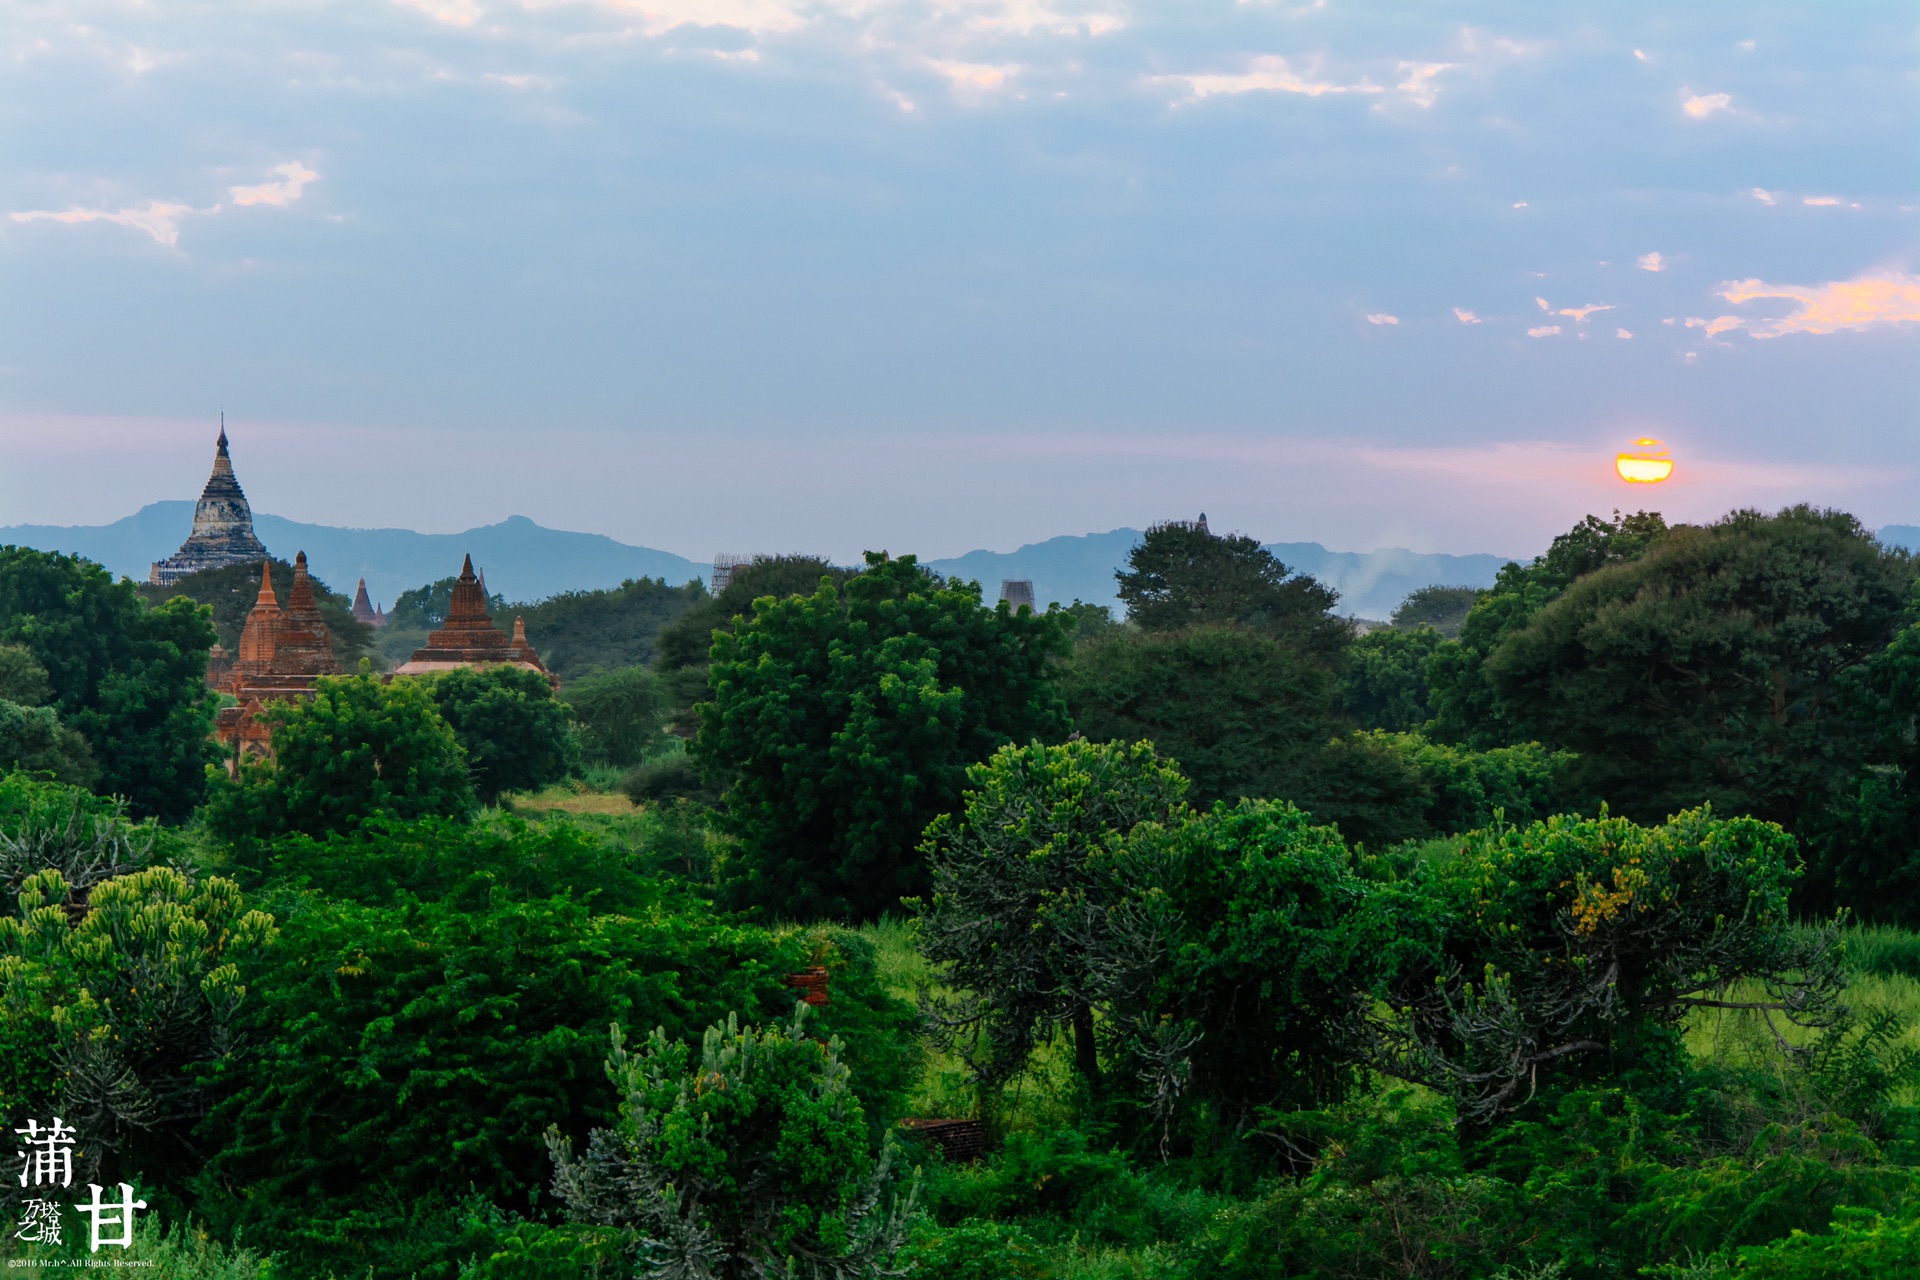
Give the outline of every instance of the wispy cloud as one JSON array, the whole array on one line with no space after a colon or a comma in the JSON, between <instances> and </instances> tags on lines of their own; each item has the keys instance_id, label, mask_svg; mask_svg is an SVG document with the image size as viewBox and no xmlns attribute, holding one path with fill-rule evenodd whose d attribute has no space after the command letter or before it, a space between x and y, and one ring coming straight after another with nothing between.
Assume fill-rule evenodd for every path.
<instances>
[{"instance_id":1,"label":"wispy cloud","mask_svg":"<svg viewBox=\"0 0 1920 1280\"><path fill-rule=\"evenodd\" d=\"M1343 83L1317 78L1317 69L1304 74L1295 72L1284 57L1264 55L1253 59L1247 72L1235 74L1223 73L1180 74L1150 77L1152 83L1185 86L1189 96L1195 99L1255 92L1270 92L1316 97L1335 94L1379 94L1385 92L1382 87L1363 80L1355 83Z\"/></svg>"},{"instance_id":2,"label":"wispy cloud","mask_svg":"<svg viewBox=\"0 0 1920 1280\"><path fill-rule=\"evenodd\" d=\"M1796 333L1829 334L1920 323L1920 277L1900 272L1885 271L1865 274L1852 280L1807 286L1775 285L1756 279L1724 283L1718 295L1735 305L1774 300L1794 303L1793 311L1784 316L1767 318L1728 315L1710 319L1688 318L1687 326L1703 328L1709 336L1740 329L1757 338L1774 338Z\"/></svg>"},{"instance_id":3,"label":"wispy cloud","mask_svg":"<svg viewBox=\"0 0 1920 1280\"><path fill-rule=\"evenodd\" d=\"M949 82L958 94L976 96L1006 88L1009 82L1022 68L1017 64L992 64L936 59L928 59L928 65Z\"/></svg>"},{"instance_id":4,"label":"wispy cloud","mask_svg":"<svg viewBox=\"0 0 1920 1280\"><path fill-rule=\"evenodd\" d=\"M1623 327L1616 328L1616 338L1624 340L1631 340L1634 336L1632 332Z\"/></svg>"},{"instance_id":5,"label":"wispy cloud","mask_svg":"<svg viewBox=\"0 0 1920 1280\"><path fill-rule=\"evenodd\" d=\"M1774 194L1764 188L1756 186L1751 188L1750 195L1756 200L1765 205L1772 206L1777 202Z\"/></svg>"},{"instance_id":6,"label":"wispy cloud","mask_svg":"<svg viewBox=\"0 0 1920 1280\"><path fill-rule=\"evenodd\" d=\"M1439 75L1452 69L1454 64L1441 62L1413 62L1403 61L1398 64L1398 70L1407 73L1405 78L1396 84L1396 89L1424 108L1432 105L1438 98L1439 88L1434 82Z\"/></svg>"},{"instance_id":7,"label":"wispy cloud","mask_svg":"<svg viewBox=\"0 0 1920 1280\"><path fill-rule=\"evenodd\" d=\"M1580 323L1584 323L1591 314L1616 309L1614 304L1588 304L1582 307L1560 309L1557 314L1569 317Z\"/></svg>"},{"instance_id":8,"label":"wispy cloud","mask_svg":"<svg viewBox=\"0 0 1920 1280\"><path fill-rule=\"evenodd\" d=\"M451 26L470 27L483 15L477 0L394 0L400 6L421 11L435 21Z\"/></svg>"},{"instance_id":9,"label":"wispy cloud","mask_svg":"<svg viewBox=\"0 0 1920 1280\"><path fill-rule=\"evenodd\" d=\"M1682 102L1682 110L1689 116L1695 119L1704 119L1719 111L1732 111L1732 99L1730 94L1718 93L1695 95L1686 90L1681 91L1686 95Z\"/></svg>"},{"instance_id":10,"label":"wispy cloud","mask_svg":"<svg viewBox=\"0 0 1920 1280\"><path fill-rule=\"evenodd\" d=\"M1369 324L1376 325L1386 325L1397 326L1401 322L1397 316L1385 313L1368 313L1365 317Z\"/></svg>"},{"instance_id":11,"label":"wispy cloud","mask_svg":"<svg viewBox=\"0 0 1920 1280\"><path fill-rule=\"evenodd\" d=\"M1482 319L1472 310L1458 307L1452 309L1454 315L1461 324L1472 325L1483 323Z\"/></svg>"},{"instance_id":12,"label":"wispy cloud","mask_svg":"<svg viewBox=\"0 0 1920 1280\"><path fill-rule=\"evenodd\" d=\"M1531 338L1540 338L1562 334L1562 327L1558 325L1544 325L1527 329L1527 335Z\"/></svg>"},{"instance_id":13,"label":"wispy cloud","mask_svg":"<svg viewBox=\"0 0 1920 1280\"><path fill-rule=\"evenodd\" d=\"M1643 270L1656 273L1663 271L1667 267L1661 252L1653 251L1636 258L1636 265Z\"/></svg>"},{"instance_id":14,"label":"wispy cloud","mask_svg":"<svg viewBox=\"0 0 1920 1280\"><path fill-rule=\"evenodd\" d=\"M176 246L179 234L178 219L194 212L216 212L219 206L203 211L196 211L192 206L151 200L144 208L113 211L78 209L59 211L12 211L9 216L14 222L51 221L70 225L94 222L104 222L131 228L151 236L157 243L170 248Z\"/></svg>"},{"instance_id":15,"label":"wispy cloud","mask_svg":"<svg viewBox=\"0 0 1920 1280\"><path fill-rule=\"evenodd\" d=\"M231 187L228 192L234 203L240 206L263 205L286 207L300 199L305 186L319 178L317 173L296 161L273 166L268 172L279 176L279 180L248 186L244 185Z\"/></svg>"}]
</instances>

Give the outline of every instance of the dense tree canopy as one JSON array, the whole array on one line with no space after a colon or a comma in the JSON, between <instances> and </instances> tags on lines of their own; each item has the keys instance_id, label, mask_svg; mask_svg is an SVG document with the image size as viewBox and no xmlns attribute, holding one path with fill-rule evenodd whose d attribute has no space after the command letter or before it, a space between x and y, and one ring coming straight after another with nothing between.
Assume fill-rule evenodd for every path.
<instances>
[{"instance_id":1,"label":"dense tree canopy","mask_svg":"<svg viewBox=\"0 0 1920 1280\"><path fill-rule=\"evenodd\" d=\"M582 750L589 760L621 767L635 766L665 742L663 727L667 712L665 686L661 678L647 668L635 666L605 672L568 684L566 695L580 733Z\"/></svg>"},{"instance_id":2,"label":"dense tree canopy","mask_svg":"<svg viewBox=\"0 0 1920 1280\"><path fill-rule=\"evenodd\" d=\"M26 648L46 674L51 704L63 723L86 738L104 790L126 796L138 812L178 819L187 815L204 795L204 767L214 754L210 736L213 702L205 684L206 657L216 637L204 608L178 597L149 609L130 581L115 581L100 566L73 556L0 546L0 642Z\"/></svg>"},{"instance_id":3,"label":"dense tree canopy","mask_svg":"<svg viewBox=\"0 0 1920 1280\"><path fill-rule=\"evenodd\" d=\"M878 915L926 887L926 870L916 851L927 822L958 805L967 767L1009 742L1057 740L1068 732L1064 709L1047 682L1049 664L1066 649L1065 627L1057 618L982 608L977 584L945 584L913 560L869 553L866 571L840 588L823 581L812 595L760 601L752 615L716 637L710 675L712 702L703 705L695 753L712 776L726 784L726 825L743 841L733 883L740 898L789 915Z\"/></svg>"},{"instance_id":4,"label":"dense tree canopy","mask_svg":"<svg viewBox=\"0 0 1920 1280\"><path fill-rule=\"evenodd\" d=\"M664 629L708 599L698 581L671 586L661 579L643 578L626 581L616 588L566 592L532 603L512 606L508 612L523 619L530 639L540 651L546 666L569 681L595 673L612 671L649 663L657 656Z\"/></svg>"},{"instance_id":5,"label":"dense tree canopy","mask_svg":"<svg viewBox=\"0 0 1920 1280\"><path fill-rule=\"evenodd\" d=\"M1438 629L1424 625L1407 629L1393 628L1376 629L1356 638L1347 650L1336 697L1340 712L1360 728L1401 732L1421 730L1431 717L1427 669L1443 638Z\"/></svg>"},{"instance_id":6,"label":"dense tree canopy","mask_svg":"<svg viewBox=\"0 0 1920 1280\"><path fill-rule=\"evenodd\" d=\"M1213 535L1202 522L1168 522L1151 527L1129 555L1129 568L1117 572L1118 594L1126 606L1129 620L1144 630L1159 632L1228 624L1246 626L1285 640L1302 653L1333 663L1351 634L1350 624L1330 613L1339 595L1308 575L1296 574L1251 538L1240 535Z\"/></svg>"},{"instance_id":7,"label":"dense tree canopy","mask_svg":"<svg viewBox=\"0 0 1920 1280\"><path fill-rule=\"evenodd\" d=\"M431 700L465 754L474 789L483 803L494 804L504 791L533 791L566 777L578 762L578 744L571 726L571 709L557 699L545 674L524 668L503 666L456 669L430 680Z\"/></svg>"}]
</instances>

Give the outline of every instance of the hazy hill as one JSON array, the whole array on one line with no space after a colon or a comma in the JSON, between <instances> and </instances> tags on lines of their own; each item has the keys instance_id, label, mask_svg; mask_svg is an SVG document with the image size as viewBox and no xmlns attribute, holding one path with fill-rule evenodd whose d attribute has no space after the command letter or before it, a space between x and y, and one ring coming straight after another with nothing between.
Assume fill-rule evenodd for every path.
<instances>
[{"instance_id":1,"label":"hazy hill","mask_svg":"<svg viewBox=\"0 0 1920 1280\"><path fill-rule=\"evenodd\" d=\"M272 553L288 560L304 549L314 575L351 597L356 581L364 575L374 601L389 605L403 591L455 574L467 552L486 576L489 590L510 600L538 599L566 591L613 587L630 578L659 577L674 585L707 577L708 567L671 553L628 545L601 535L547 529L522 516L455 534L424 534L404 529L349 529L302 523L256 512L255 531ZM152 503L133 515L105 526L19 526L0 528L0 542L84 555L114 572L144 582L151 563L173 553L191 532L194 503L187 500Z\"/></svg>"},{"instance_id":2,"label":"hazy hill","mask_svg":"<svg viewBox=\"0 0 1920 1280\"><path fill-rule=\"evenodd\" d=\"M1384 620L1407 593L1424 585L1490 586L1506 557L1485 554L1455 555L1420 553L1397 548L1363 552L1338 552L1310 543L1267 543L1265 548L1294 570L1310 574L1341 592L1340 613ZM1108 532L1059 537L1004 553L977 551L955 558L929 561L930 567L950 576L979 579L989 601L997 598L1002 579L1032 579L1037 603L1080 601L1111 605L1119 612L1114 575L1142 534L1132 528Z\"/></svg>"}]
</instances>

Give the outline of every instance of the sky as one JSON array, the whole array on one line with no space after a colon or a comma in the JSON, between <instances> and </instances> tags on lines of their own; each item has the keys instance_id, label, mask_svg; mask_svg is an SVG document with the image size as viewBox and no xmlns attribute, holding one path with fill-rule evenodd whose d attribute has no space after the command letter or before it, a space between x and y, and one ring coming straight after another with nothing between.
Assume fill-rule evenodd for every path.
<instances>
[{"instance_id":1,"label":"sky","mask_svg":"<svg viewBox=\"0 0 1920 1280\"><path fill-rule=\"evenodd\" d=\"M1395 3L1065 0L462 0L108 3L45 0L8 6L0 52L0 523L104 523L154 500L196 496L224 410L241 479L258 509L314 523L454 531L516 515L687 554L808 549L848 560L870 547L940 556L1195 514L1263 539L1527 556L1589 511L1650 508L1687 521L1803 501L1846 508L1870 525L1920 522L1920 81L1911 4ZM1625 486L1610 463L1640 436L1665 441L1677 469L1659 488Z\"/></svg>"}]
</instances>

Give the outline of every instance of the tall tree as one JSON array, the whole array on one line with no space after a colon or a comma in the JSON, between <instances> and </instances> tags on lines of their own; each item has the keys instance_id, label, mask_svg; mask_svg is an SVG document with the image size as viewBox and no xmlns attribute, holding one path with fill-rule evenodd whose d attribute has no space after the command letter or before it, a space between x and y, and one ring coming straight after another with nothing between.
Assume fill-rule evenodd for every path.
<instances>
[{"instance_id":1,"label":"tall tree","mask_svg":"<svg viewBox=\"0 0 1920 1280\"><path fill-rule=\"evenodd\" d=\"M545 673L512 666L456 669L432 679L430 686L432 701L465 753L476 793L484 803L495 804L503 792L535 790L566 777L578 763L579 747L571 726L571 709L556 698Z\"/></svg>"},{"instance_id":2,"label":"tall tree","mask_svg":"<svg viewBox=\"0 0 1920 1280\"><path fill-rule=\"evenodd\" d=\"M710 674L711 702L703 704L694 752L711 778L726 785L726 824L743 841L731 887L738 898L790 915L877 916L927 887L927 869L915 850L929 820L958 806L967 767L1009 742L1059 739L1068 731L1064 708L1047 683L1048 667L1068 644L1061 619L982 608L978 583L946 584L913 559L869 552L866 571L840 588L822 581L812 595L762 602L730 631L716 632Z\"/></svg>"},{"instance_id":3,"label":"tall tree","mask_svg":"<svg viewBox=\"0 0 1920 1280\"><path fill-rule=\"evenodd\" d=\"M1406 732L1421 730L1432 715L1428 683L1428 667L1443 638L1439 630L1424 624L1413 629L1379 628L1354 639L1345 656L1338 689L1339 710L1360 728Z\"/></svg>"},{"instance_id":4,"label":"tall tree","mask_svg":"<svg viewBox=\"0 0 1920 1280\"><path fill-rule=\"evenodd\" d=\"M115 581L102 567L80 558L17 547L0 547L0 642L26 647L46 674L52 704L63 722L85 736L100 770L100 788L126 796L138 813L184 819L205 792L204 768L216 755L210 736L214 704L205 683L207 656L215 637L206 609L180 597L148 609L131 581Z\"/></svg>"},{"instance_id":5,"label":"tall tree","mask_svg":"<svg viewBox=\"0 0 1920 1280\"><path fill-rule=\"evenodd\" d=\"M1129 619L1144 630L1162 632L1207 625L1237 624L1285 639L1303 652L1328 662L1334 661L1352 633L1349 623L1331 614L1339 594L1306 574L1296 574L1249 536L1211 534L1203 520L1167 522L1152 526L1129 555L1129 568L1117 572L1118 594L1127 607Z\"/></svg>"}]
</instances>

